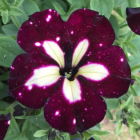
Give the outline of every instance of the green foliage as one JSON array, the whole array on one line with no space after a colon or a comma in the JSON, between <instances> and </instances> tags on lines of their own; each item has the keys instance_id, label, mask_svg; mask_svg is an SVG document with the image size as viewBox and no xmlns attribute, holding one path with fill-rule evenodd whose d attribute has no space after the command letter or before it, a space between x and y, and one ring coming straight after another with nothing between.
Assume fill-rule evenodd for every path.
<instances>
[{"instance_id":1,"label":"green foliage","mask_svg":"<svg viewBox=\"0 0 140 140\"><path fill-rule=\"evenodd\" d=\"M21 16L24 12L18 8L14 6L11 6L10 9L9 14L13 16Z\"/></svg>"},{"instance_id":2,"label":"green foliage","mask_svg":"<svg viewBox=\"0 0 140 140\"><path fill-rule=\"evenodd\" d=\"M47 135L48 130L39 130L35 132L34 137L41 137Z\"/></svg>"},{"instance_id":3,"label":"green foliage","mask_svg":"<svg viewBox=\"0 0 140 140\"><path fill-rule=\"evenodd\" d=\"M10 67L12 63L16 56L23 52L20 48L15 40L10 37L6 36L0 36L0 65L6 67Z\"/></svg>"},{"instance_id":4,"label":"green foliage","mask_svg":"<svg viewBox=\"0 0 140 140\"><path fill-rule=\"evenodd\" d=\"M6 68L10 68L12 63L16 56L24 52L20 48L16 41L18 30L24 21L28 19L28 16L40 11L47 9L53 9L57 11L60 15L64 21L67 21L72 12L78 9L85 8L91 9L99 12L99 15L102 15L108 18L114 30L116 38L114 44L119 46L123 49L128 61L131 68L132 77L135 81L134 85L130 85L127 95L125 95L117 99L105 99L107 106L107 111L106 115L110 120L117 119L112 122L117 124L116 135L119 135L121 132L122 125L126 125L130 132L131 136L137 135L140 128L139 124L140 116L140 103L135 101L134 95L137 98L140 94L140 36L133 33L130 29L127 24L126 17L126 7L140 7L140 0L62 0L0 0L0 66ZM100 124L86 131L81 134L71 135L67 133L52 129L50 125L45 121L43 113L43 109L37 110L28 109L28 111L24 111L22 116L13 116L14 108L18 103L14 103L15 105L8 103L4 100L8 95L8 87L9 69L0 75L0 114L6 114L11 113L12 117L8 131L4 140L45 140L49 139L50 134L54 133L53 138L55 140L70 140L74 138L82 137L82 140L86 140L92 137L96 140L102 140L102 135L109 135L109 132L100 130ZM113 109L117 110L116 117L111 113ZM24 108L27 108L20 104L18 104Z\"/></svg>"},{"instance_id":5,"label":"green foliage","mask_svg":"<svg viewBox=\"0 0 140 140\"><path fill-rule=\"evenodd\" d=\"M90 9L96 11L98 11L100 15L104 15L109 19L110 16L113 9L114 1L115 0L91 0L90 3Z\"/></svg>"},{"instance_id":6,"label":"green foliage","mask_svg":"<svg viewBox=\"0 0 140 140\"><path fill-rule=\"evenodd\" d=\"M6 24L7 23L9 18L8 17L8 10L3 10L1 13L3 23Z\"/></svg>"}]
</instances>

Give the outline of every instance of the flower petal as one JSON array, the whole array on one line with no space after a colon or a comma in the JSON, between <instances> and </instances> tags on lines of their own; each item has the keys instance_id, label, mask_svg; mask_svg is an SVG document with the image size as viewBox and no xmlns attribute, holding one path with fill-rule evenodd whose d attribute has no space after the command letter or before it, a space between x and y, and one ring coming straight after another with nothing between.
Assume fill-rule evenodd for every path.
<instances>
[{"instance_id":1,"label":"flower petal","mask_svg":"<svg viewBox=\"0 0 140 140\"><path fill-rule=\"evenodd\" d=\"M50 85L55 83L58 79L58 68L55 61L49 58L44 55L35 54L33 55L26 54L22 54L18 56L17 56L12 65L11 70L9 82L9 91L15 98L17 100L24 105L31 108L39 108L43 107L48 97L52 94L55 87ZM51 79L49 77L49 80L53 80L53 81L48 82L48 74L52 74L52 72L55 72L56 76L57 77L50 75ZM48 70L52 70L52 68L56 69L51 72L52 71L48 71ZM47 69L46 74L47 78L45 77L45 69L46 71ZM32 81L33 80L37 78L39 78L38 80Z\"/></svg>"},{"instance_id":2,"label":"flower petal","mask_svg":"<svg viewBox=\"0 0 140 140\"><path fill-rule=\"evenodd\" d=\"M91 63L92 64L88 64L83 66L79 68L77 75L81 75L89 79L93 80L98 81L102 80L108 76L109 74L108 70L101 64Z\"/></svg>"},{"instance_id":3,"label":"flower petal","mask_svg":"<svg viewBox=\"0 0 140 140\"><path fill-rule=\"evenodd\" d=\"M47 40L48 41L53 41L57 42L61 47L61 40L63 40L64 30L65 28L64 23L59 15L56 11L51 9L48 9L41 12L37 12L30 16L29 15L29 19L23 23L18 33L17 39L20 46L23 50L29 53L46 53L43 46L43 42Z\"/></svg>"},{"instance_id":4,"label":"flower petal","mask_svg":"<svg viewBox=\"0 0 140 140\"><path fill-rule=\"evenodd\" d=\"M85 39L83 40L79 43L75 49L74 53L73 54L72 63L72 67L75 67L79 62L82 58L86 52L88 48L89 44L89 43L88 39Z\"/></svg>"},{"instance_id":5,"label":"flower petal","mask_svg":"<svg viewBox=\"0 0 140 140\"><path fill-rule=\"evenodd\" d=\"M78 79L80 82L82 89L82 100L74 103L74 109L76 120L77 131L83 132L91 127L95 126L97 124L102 121L106 113L106 104L104 100L100 96L97 92L92 85L88 84L88 80L87 80L83 77L79 76Z\"/></svg>"},{"instance_id":6,"label":"flower petal","mask_svg":"<svg viewBox=\"0 0 140 140\"><path fill-rule=\"evenodd\" d=\"M60 82L57 88L57 90L50 99L47 103L44 110L44 115L46 120L52 127L61 131L67 132L71 134L76 134L76 131L84 132L83 131L92 127L98 123L104 118L106 111L106 105L104 101L94 90L92 86L90 87L83 79L87 80L86 79L81 77L78 77L78 79L81 89L81 100L75 101L77 102L72 102L68 101L63 93L62 86L63 88L63 81Z\"/></svg>"},{"instance_id":7,"label":"flower petal","mask_svg":"<svg viewBox=\"0 0 140 140\"><path fill-rule=\"evenodd\" d=\"M53 95L47 103L44 109L44 115L46 120L52 127L61 131L68 132L71 134L75 134L76 132L76 127L75 118L74 114L73 105L68 102L64 96L62 92L62 89L63 81L61 81L63 80L59 81L59 83L57 87L57 90L55 90Z\"/></svg>"},{"instance_id":8,"label":"flower petal","mask_svg":"<svg viewBox=\"0 0 140 140\"><path fill-rule=\"evenodd\" d=\"M111 47L106 47L97 52L93 55L90 56L88 60L82 61L85 63L82 65L88 64L86 65L95 64L93 63L101 64L103 65L102 70L104 71L108 71L108 76L100 81L96 80L90 80L92 79L88 77L89 81L96 90L103 96L109 98L117 98L121 96L126 93L128 89L131 82L131 75L130 68L128 64L127 60L123 51L120 47L116 46L109 46ZM96 76L99 78L101 77Z\"/></svg>"},{"instance_id":9,"label":"flower petal","mask_svg":"<svg viewBox=\"0 0 140 140\"><path fill-rule=\"evenodd\" d=\"M113 29L109 21L103 16L98 16L98 13L94 11L87 9L81 9L74 11L70 16L67 22L66 21L66 26L68 29L69 34L69 38L70 38L73 49L77 46L77 42L79 42L82 40L87 39L89 40L89 44L90 46L88 50L87 55L91 50L91 53L99 49L104 46L110 45L114 42L115 38L115 34Z\"/></svg>"},{"instance_id":10,"label":"flower petal","mask_svg":"<svg viewBox=\"0 0 140 140\"><path fill-rule=\"evenodd\" d=\"M45 67L37 69L34 70L34 75L29 79L28 80L25 84L25 85L29 87L30 86L36 85L40 87L46 86L50 86L52 84L56 83L60 77L59 71L59 67L57 66L48 66L46 67Z\"/></svg>"},{"instance_id":11,"label":"flower petal","mask_svg":"<svg viewBox=\"0 0 140 140\"><path fill-rule=\"evenodd\" d=\"M140 35L140 8L128 8L126 9L127 17L127 21L128 25L133 32L139 35Z\"/></svg>"},{"instance_id":12,"label":"flower petal","mask_svg":"<svg viewBox=\"0 0 140 140\"><path fill-rule=\"evenodd\" d=\"M67 22L64 22L56 11L50 9L39 12L38 12L32 15L31 15L29 19L23 23L18 34L18 42L22 49L29 53L43 53L48 54L44 47L44 42L49 42L47 41L53 42L53 45L57 43L65 54L64 56L65 58L65 64L67 68L71 68L72 56L73 52L78 43L83 40L88 39L89 43L89 45L88 50L84 56L84 57L99 49L104 46L109 45L113 43L115 39L115 35L114 31L109 22L104 16L98 16L98 12L86 9L80 9L73 12ZM83 53L82 55L81 53L81 59L82 57ZM62 65L59 66L62 67ZM62 59L62 54L61 57ZM80 60L79 58L78 61ZM58 62L57 60L55 59Z\"/></svg>"},{"instance_id":13,"label":"flower petal","mask_svg":"<svg viewBox=\"0 0 140 140\"><path fill-rule=\"evenodd\" d=\"M5 136L9 126L9 120L0 120L0 140L3 140Z\"/></svg>"},{"instance_id":14,"label":"flower petal","mask_svg":"<svg viewBox=\"0 0 140 140\"><path fill-rule=\"evenodd\" d=\"M63 93L65 98L71 103L81 100L81 88L79 83L77 79L73 80L75 81L70 81L66 78L64 79L63 88Z\"/></svg>"},{"instance_id":15,"label":"flower petal","mask_svg":"<svg viewBox=\"0 0 140 140\"><path fill-rule=\"evenodd\" d=\"M61 49L58 44L53 41L44 41L43 44L43 46L47 54L57 62L58 62L59 66L62 68L64 68L64 54L62 50Z\"/></svg>"}]
</instances>

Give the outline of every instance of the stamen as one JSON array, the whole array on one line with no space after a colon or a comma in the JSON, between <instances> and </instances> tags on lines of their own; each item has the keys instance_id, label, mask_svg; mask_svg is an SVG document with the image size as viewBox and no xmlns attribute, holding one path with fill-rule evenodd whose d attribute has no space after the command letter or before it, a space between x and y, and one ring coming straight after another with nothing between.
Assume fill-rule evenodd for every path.
<instances>
[{"instance_id":1,"label":"stamen","mask_svg":"<svg viewBox=\"0 0 140 140\"><path fill-rule=\"evenodd\" d=\"M65 72L65 76L66 78L70 78L72 74L72 72L66 73L68 72Z\"/></svg>"}]
</instances>

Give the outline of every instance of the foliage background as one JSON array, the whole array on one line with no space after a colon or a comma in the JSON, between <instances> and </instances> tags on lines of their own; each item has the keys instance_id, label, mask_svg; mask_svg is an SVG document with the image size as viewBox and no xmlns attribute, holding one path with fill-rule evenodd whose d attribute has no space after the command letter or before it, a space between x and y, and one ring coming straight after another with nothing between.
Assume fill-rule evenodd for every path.
<instances>
[{"instance_id":1,"label":"foliage background","mask_svg":"<svg viewBox=\"0 0 140 140\"><path fill-rule=\"evenodd\" d=\"M126 18L126 7L140 7L140 0L0 0L0 114L6 114L11 113L11 117L10 126L4 140L45 140L49 139L62 140L69 140L73 138L80 137L84 140L86 140L92 137L96 140L110 140L119 140L130 139L138 140L140 127L139 123L140 121L140 97L139 99L140 91L140 36L133 33L127 25ZM115 32L116 38L114 44L122 47L126 55L131 68L132 77L135 81L134 85L130 86L129 90L126 95L123 96L118 99L105 99L108 107L106 117L101 123L90 129L86 131L82 134L78 134L74 136L71 136L67 133L63 133L53 129L48 125L43 116L43 109L37 110L29 109L15 101L12 97L8 96L8 81L10 68L13 61L15 57L19 54L24 53L20 48L16 41L17 33L21 25L24 21L28 19L28 16L36 12L41 11L45 9L54 9L58 11L64 21L66 21L71 13L77 9L86 8L97 11L102 15L104 15L108 18L112 25Z\"/></svg>"}]
</instances>

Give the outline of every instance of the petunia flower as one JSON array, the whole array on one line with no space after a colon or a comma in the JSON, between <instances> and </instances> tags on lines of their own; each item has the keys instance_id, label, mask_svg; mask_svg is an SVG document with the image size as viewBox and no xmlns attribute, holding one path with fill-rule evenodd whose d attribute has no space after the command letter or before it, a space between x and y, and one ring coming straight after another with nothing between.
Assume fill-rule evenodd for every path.
<instances>
[{"instance_id":1,"label":"petunia flower","mask_svg":"<svg viewBox=\"0 0 140 140\"><path fill-rule=\"evenodd\" d=\"M138 8L127 8L126 11L127 17L127 21L128 25L133 32L139 35L140 35L140 7Z\"/></svg>"},{"instance_id":2,"label":"petunia flower","mask_svg":"<svg viewBox=\"0 0 140 140\"><path fill-rule=\"evenodd\" d=\"M17 39L20 46L26 53L17 56L12 65L9 82L9 90L16 100L28 107L37 109L43 107L45 104L44 112L44 116L46 120L53 128L73 134L77 131L82 132L102 121L106 113L106 105L104 100L101 96L108 98L118 98L127 92L131 79L130 68L124 53L120 47L111 45L115 39L115 35L110 23L104 16L99 16L97 12L86 9L81 9L72 13L67 22L64 22L56 11L50 9L35 13L29 17L29 19L23 23L18 33Z\"/></svg>"},{"instance_id":3,"label":"petunia flower","mask_svg":"<svg viewBox=\"0 0 140 140\"><path fill-rule=\"evenodd\" d=\"M10 123L9 116L10 115L4 116L6 115L0 115L0 140L3 140L5 136L8 129Z\"/></svg>"}]
</instances>

